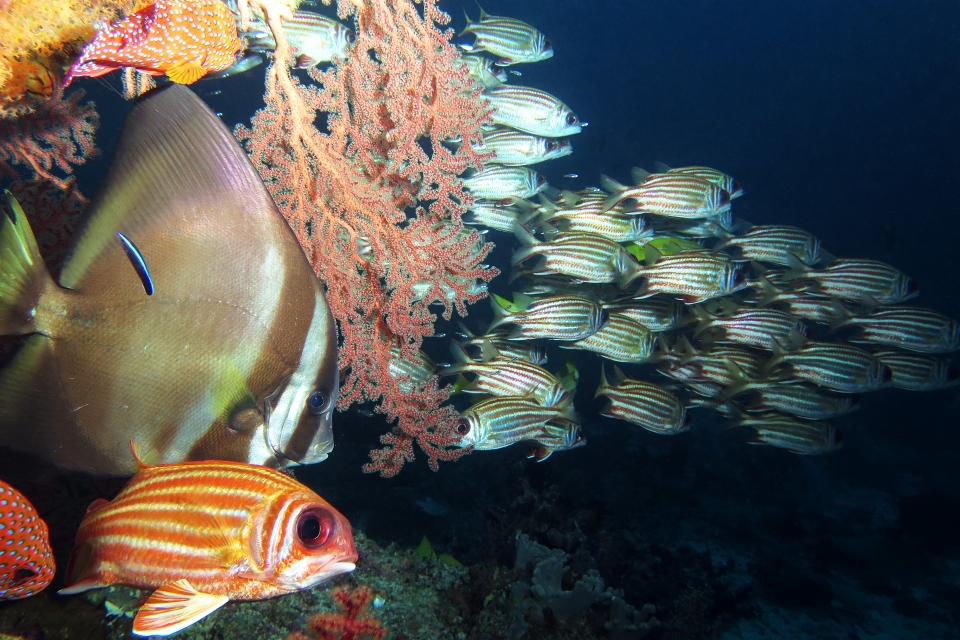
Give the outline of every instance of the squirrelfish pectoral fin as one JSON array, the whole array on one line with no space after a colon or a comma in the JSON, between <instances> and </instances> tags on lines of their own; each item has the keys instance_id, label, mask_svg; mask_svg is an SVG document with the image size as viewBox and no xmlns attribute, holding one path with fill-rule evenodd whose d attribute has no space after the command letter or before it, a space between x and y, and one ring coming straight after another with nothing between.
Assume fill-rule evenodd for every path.
<instances>
[{"instance_id":1,"label":"squirrelfish pectoral fin","mask_svg":"<svg viewBox=\"0 0 960 640\"><path fill-rule=\"evenodd\" d=\"M210 614L228 602L229 597L198 592L185 578L163 586L152 594L136 615L133 625L133 634L140 636L169 636L191 625Z\"/></svg>"},{"instance_id":2,"label":"squirrelfish pectoral fin","mask_svg":"<svg viewBox=\"0 0 960 640\"><path fill-rule=\"evenodd\" d=\"M199 62L192 61L177 65L167 70L167 76L173 82L179 84L192 84L204 76L207 72Z\"/></svg>"}]
</instances>

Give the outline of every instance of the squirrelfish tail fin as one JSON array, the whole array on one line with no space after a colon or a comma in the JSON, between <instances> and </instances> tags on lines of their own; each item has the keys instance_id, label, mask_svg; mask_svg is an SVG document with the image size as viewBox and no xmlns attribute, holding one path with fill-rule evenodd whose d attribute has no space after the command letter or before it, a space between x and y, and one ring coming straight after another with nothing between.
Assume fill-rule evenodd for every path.
<instances>
[{"instance_id":1,"label":"squirrelfish tail fin","mask_svg":"<svg viewBox=\"0 0 960 640\"><path fill-rule=\"evenodd\" d=\"M36 332L33 320L33 311L40 296L47 287L54 285L37 246L35 238L25 214L17 201L10 192L6 190L5 197L11 215L4 214L0 224L0 335L22 335Z\"/></svg>"}]
</instances>

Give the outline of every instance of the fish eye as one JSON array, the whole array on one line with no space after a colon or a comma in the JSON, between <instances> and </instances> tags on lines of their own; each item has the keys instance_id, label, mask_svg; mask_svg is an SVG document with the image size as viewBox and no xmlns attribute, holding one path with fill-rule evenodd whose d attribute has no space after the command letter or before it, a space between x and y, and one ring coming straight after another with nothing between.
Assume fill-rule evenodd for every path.
<instances>
[{"instance_id":1,"label":"fish eye","mask_svg":"<svg viewBox=\"0 0 960 640\"><path fill-rule=\"evenodd\" d=\"M742 187L738 180L733 180L732 187L734 193L738 192L742 190Z\"/></svg>"},{"instance_id":2,"label":"fish eye","mask_svg":"<svg viewBox=\"0 0 960 640\"><path fill-rule=\"evenodd\" d=\"M735 284L739 284L745 281L745 275L743 270L737 269L734 273L733 279Z\"/></svg>"},{"instance_id":3,"label":"fish eye","mask_svg":"<svg viewBox=\"0 0 960 640\"><path fill-rule=\"evenodd\" d=\"M908 278L907 283L907 293L912 294L918 292L920 288L919 283L915 280Z\"/></svg>"},{"instance_id":4,"label":"fish eye","mask_svg":"<svg viewBox=\"0 0 960 640\"><path fill-rule=\"evenodd\" d=\"M573 113L569 113L566 117L566 125L577 125L579 121L577 116Z\"/></svg>"},{"instance_id":5,"label":"fish eye","mask_svg":"<svg viewBox=\"0 0 960 640\"><path fill-rule=\"evenodd\" d=\"M329 539L334 527L333 519L326 510L314 507L303 511L299 516L296 525L296 535L300 543L309 548L319 547Z\"/></svg>"},{"instance_id":6,"label":"fish eye","mask_svg":"<svg viewBox=\"0 0 960 640\"><path fill-rule=\"evenodd\" d=\"M552 50L553 48L552 42L550 38L545 38L544 41L544 50Z\"/></svg>"},{"instance_id":7,"label":"fish eye","mask_svg":"<svg viewBox=\"0 0 960 640\"><path fill-rule=\"evenodd\" d=\"M464 436L470 432L470 426L469 421L465 418L461 417L457 422L454 427L454 431L459 435Z\"/></svg>"},{"instance_id":8,"label":"fish eye","mask_svg":"<svg viewBox=\"0 0 960 640\"><path fill-rule=\"evenodd\" d=\"M553 151L557 149L558 145L557 141L553 140L551 140L546 143L546 149L549 151Z\"/></svg>"},{"instance_id":9,"label":"fish eye","mask_svg":"<svg viewBox=\"0 0 960 640\"><path fill-rule=\"evenodd\" d=\"M317 416L322 414L325 411L328 401L326 394L318 390L310 394L307 399L306 404L307 409L311 415Z\"/></svg>"},{"instance_id":10,"label":"fish eye","mask_svg":"<svg viewBox=\"0 0 960 640\"><path fill-rule=\"evenodd\" d=\"M348 44L354 44L356 40L356 36L354 32L351 30L346 31L345 40Z\"/></svg>"},{"instance_id":11,"label":"fish eye","mask_svg":"<svg viewBox=\"0 0 960 640\"><path fill-rule=\"evenodd\" d=\"M11 584L15 586L23 582L36 576L38 574L31 569L24 567L20 567L15 570Z\"/></svg>"},{"instance_id":12,"label":"fish eye","mask_svg":"<svg viewBox=\"0 0 960 640\"><path fill-rule=\"evenodd\" d=\"M726 190L720 189L719 203L722 205L730 202L730 194Z\"/></svg>"}]
</instances>

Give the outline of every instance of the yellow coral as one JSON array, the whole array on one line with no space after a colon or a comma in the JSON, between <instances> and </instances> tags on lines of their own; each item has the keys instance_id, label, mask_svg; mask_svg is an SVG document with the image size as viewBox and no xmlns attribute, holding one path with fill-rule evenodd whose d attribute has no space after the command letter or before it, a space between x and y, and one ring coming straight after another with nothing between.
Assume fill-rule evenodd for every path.
<instances>
[{"instance_id":1,"label":"yellow coral","mask_svg":"<svg viewBox=\"0 0 960 640\"><path fill-rule=\"evenodd\" d=\"M154 0L0 0L0 42L4 43L0 59L0 116L14 115L31 110L38 100L46 99L50 94L36 89L44 87L46 72L59 76L63 69L69 66L99 27L150 4Z\"/></svg>"}]
</instances>

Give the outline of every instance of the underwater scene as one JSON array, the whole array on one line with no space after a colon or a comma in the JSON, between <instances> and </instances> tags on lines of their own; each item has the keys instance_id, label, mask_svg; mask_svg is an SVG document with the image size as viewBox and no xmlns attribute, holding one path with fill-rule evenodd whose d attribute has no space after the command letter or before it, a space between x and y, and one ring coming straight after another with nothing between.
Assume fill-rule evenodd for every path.
<instances>
[{"instance_id":1,"label":"underwater scene","mask_svg":"<svg viewBox=\"0 0 960 640\"><path fill-rule=\"evenodd\" d=\"M960 638L960 261L960 5L949 1L624 2L409 0L0 0L0 557L0 640L113 640L136 637L287 640L866 639Z\"/></svg>"}]
</instances>

